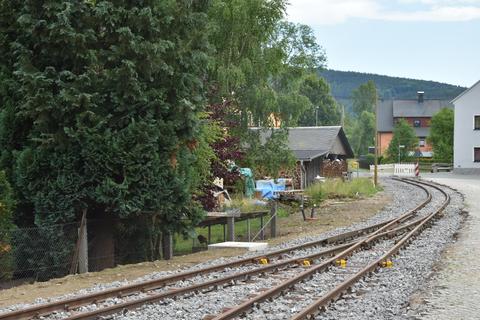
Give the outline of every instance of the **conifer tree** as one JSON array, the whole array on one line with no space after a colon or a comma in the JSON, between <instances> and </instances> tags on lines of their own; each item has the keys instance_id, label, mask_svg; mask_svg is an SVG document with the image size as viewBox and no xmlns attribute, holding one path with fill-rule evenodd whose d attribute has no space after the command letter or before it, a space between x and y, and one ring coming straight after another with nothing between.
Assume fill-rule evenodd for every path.
<instances>
[{"instance_id":1,"label":"conifer tree","mask_svg":"<svg viewBox=\"0 0 480 320\"><path fill-rule=\"evenodd\" d=\"M2 0L0 9L2 54L0 58L1 98L0 148L2 152L2 165L7 168L20 202L16 213L37 226L78 221L81 212L86 208L89 218L116 219L130 217L155 221L152 227L163 231L183 230L186 221L198 221L199 212L191 202L189 178L194 160L192 151L197 135L198 115L204 104L204 80L208 49L205 33L208 1L141 0L135 1L87 1L27 0L14 3Z\"/></svg>"}]
</instances>

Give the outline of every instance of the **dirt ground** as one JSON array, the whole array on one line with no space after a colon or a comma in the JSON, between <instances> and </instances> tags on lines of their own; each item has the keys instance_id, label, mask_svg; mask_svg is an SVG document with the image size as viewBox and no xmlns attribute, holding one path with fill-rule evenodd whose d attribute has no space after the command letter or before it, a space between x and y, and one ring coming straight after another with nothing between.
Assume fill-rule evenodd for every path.
<instances>
[{"instance_id":1,"label":"dirt ground","mask_svg":"<svg viewBox=\"0 0 480 320\"><path fill-rule=\"evenodd\" d=\"M32 302L39 298L52 297L74 292L81 289L90 287L96 284L125 280L132 280L153 272L172 270L182 267L187 267L204 261L213 260L220 257L229 257L241 254L243 250L217 250L205 251L182 256L177 256L168 261L164 260L127 265L101 271L79 275L74 275L48 281L22 285L0 291L0 307L21 303ZM304 222L300 212L279 219L277 228L280 236L274 239L268 240L269 244L274 245L293 239L325 232L339 227L346 226L360 222L374 215L391 201L391 196L381 191L373 197L365 199L344 201L337 201L329 200L316 210L316 216L318 220Z\"/></svg>"}]
</instances>

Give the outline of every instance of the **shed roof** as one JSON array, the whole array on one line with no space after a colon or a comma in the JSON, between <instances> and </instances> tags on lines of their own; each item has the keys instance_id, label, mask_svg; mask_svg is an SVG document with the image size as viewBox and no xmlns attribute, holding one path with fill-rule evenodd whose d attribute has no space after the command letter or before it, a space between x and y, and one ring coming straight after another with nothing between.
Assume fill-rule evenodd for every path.
<instances>
[{"instance_id":1,"label":"shed roof","mask_svg":"<svg viewBox=\"0 0 480 320\"><path fill-rule=\"evenodd\" d=\"M353 157L355 155L341 126L318 126L316 127L294 127L288 128L289 137L288 146L296 156L298 160L310 161L318 157L333 153L333 149L338 136L346 152L345 156L349 158ZM271 130L262 130L260 133L261 140L264 141L271 135ZM259 130L259 128L251 128L255 130Z\"/></svg>"}]
</instances>

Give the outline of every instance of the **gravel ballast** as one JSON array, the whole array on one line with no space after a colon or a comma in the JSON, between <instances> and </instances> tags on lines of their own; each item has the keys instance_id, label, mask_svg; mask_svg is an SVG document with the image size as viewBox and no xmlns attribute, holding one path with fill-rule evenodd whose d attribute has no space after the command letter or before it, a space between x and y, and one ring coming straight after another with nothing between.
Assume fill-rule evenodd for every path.
<instances>
[{"instance_id":1,"label":"gravel ballast","mask_svg":"<svg viewBox=\"0 0 480 320\"><path fill-rule=\"evenodd\" d=\"M459 227L462 220L460 213L463 204L461 195L449 189L451 203L445 211L445 216L431 227L423 231L420 236L394 259L394 268L382 269L353 288L353 292L329 307L327 311L318 316L318 319L408 319L408 299L419 287L424 279L429 276L433 265L438 259L445 244L451 241L453 235ZM217 314L224 308L233 306L262 289L271 287L288 277L303 270L299 267L281 270L274 276L257 276L248 281L205 293L188 294L175 300L169 299L115 316L116 319L200 319L209 314ZM426 194L416 187L392 180L386 179L383 184L386 191L393 194L393 200L391 204L375 216L362 223L324 233L320 235L301 238L270 248L265 252L272 251L302 243L318 240L344 232L361 228L393 218L413 208L426 199ZM287 319L300 310L299 305L291 302L301 300L298 295L293 291L247 315L250 319ZM303 296L319 296L335 284L330 282L330 286L323 285L331 275L322 272L308 282ZM157 272L142 277L133 282L156 279L182 271L193 270L239 259L234 257L199 264L193 267L171 272ZM196 282L201 282L246 270L251 270L253 266L244 266L189 279L173 286L180 287ZM35 303L41 303L121 286L132 282L125 281L106 284L100 284L94 287L54 299L42 299ZM442 198L435 189L429 188L433 194L433 201L418 214L427 212L442 202ZM319 248L311 248L298 251L286 258L295 257L315 252ZM357 259L372 259L373 253L360 253L352 257L352 263ZM376 254L380 254L391 241L385 241L376 245ZM29 306L23 303L0 311L4 312ZM61 319L69 313L56 313L47 319ZM109 299L102 306L120 303L123 299ZM337 279L341 281L347 273L333 270ZM84 306L81 311L93 310L97 306ZM247 253L241 257L257 255L258 253ZM305 305L312 301L305 299L303 303ZM362 299L352 299L361 295Z\"/></svg>"}]
</instances>

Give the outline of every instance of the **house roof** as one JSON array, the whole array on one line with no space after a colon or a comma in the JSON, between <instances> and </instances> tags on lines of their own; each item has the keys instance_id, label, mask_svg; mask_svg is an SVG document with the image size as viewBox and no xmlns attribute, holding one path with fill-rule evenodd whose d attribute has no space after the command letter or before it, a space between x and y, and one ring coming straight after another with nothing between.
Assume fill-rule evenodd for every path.
<instances>
[{"instance_id":1,"label":"house roof","mask_svg":"<svg viewBox=\"0 0 480 320\"><path fill-rule=\"evenodd\" d=\"M480 80L478 81L473 85L469 88L464 91L458 96L451 101L451 103L454 103L459 99L469 92L475 87L478 85L480 85Z\"/></svg>"},{"instance_id":2,"label":"house roof","mask_svg":"<svg viewBox=\"0 0 480 320\"><path fill-rule=\"evenodd\" d=\"M296 156L298 160L310 161L318 157L330 154L334 154L334 147L338 136L346 152L346 156L350 158L355 155L341 126L322 126L320 127L296 127L288 128L289 135L288 146ZM260 133L260 137L263 143L271 134L271 130L262 130ZM260 128L251 128L258 131Z\"/></svg>"},{"instance_id":3,"label":"house roof","mask_svg":"<svg viewBox=\"0 0 480 320\"><path fill-rule=\"evenodd\" d=\"M394 122L393 115L393 100L381 100L377 105L377 109L376 113L377 119L377 131L382 132L389 132L393 131L394 125L393 120Z\"/></svg>"},{"instance_id":4,"label":"house roof","mask_svg":"<svg viewBox=\"0 0 480 320\"><path fill-rule=\"evenodd\" d=\"M431 117L437 112L446 107L453 108L452 104L450 102L443 100L426 100L422 103L420 103L416 100L393 100L393 118L402 117Z\"/></svg>"},{"instance_id":5,"label":"house roof","mask_svg":"<svg viewBox=\"0 0 480 320\"><path fill-rule=\"evenodd\" d=\"M446 107L449 108L453 108L453 104L446 100L425 99L423 103L419 103L417 99L410 100L382 100L377 105L377 130L380 132L392 132L394 127L394 118L421 117L432 117L437 112Z\"/></svg>"}]
</instances>

